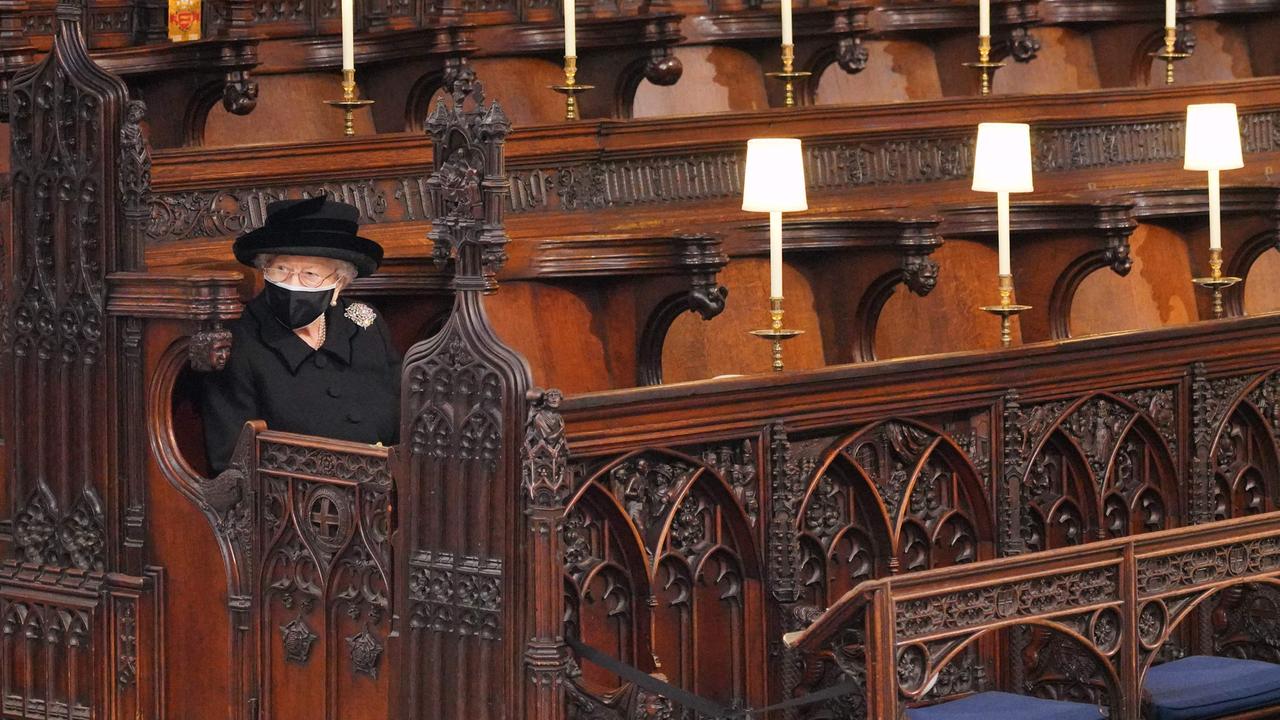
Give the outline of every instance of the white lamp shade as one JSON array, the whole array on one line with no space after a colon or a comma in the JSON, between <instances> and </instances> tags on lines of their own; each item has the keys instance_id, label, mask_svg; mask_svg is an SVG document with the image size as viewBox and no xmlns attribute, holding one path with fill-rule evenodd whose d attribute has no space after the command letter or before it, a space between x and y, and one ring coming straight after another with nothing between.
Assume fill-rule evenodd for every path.
<instances>
[{"instance_id":1,"label":"white lamp shade","mask_svg":"<svg viewBox=\"0 0 1280 720\"><path fill-rule=\"evenodd\" d=\"M1020 123L981 123L978 128L974 162L973 190L988 192L1033 192L1031 149L1029 125Z\"/></svg>"},{"instance_id":2,"label":"white lamp shade","mask_svg":"<svg viewBox=\"0 0 1280 720\"><path fill-rule=\"evenodd\" d=\"M1229 103L1187 105L1184 169L1202 171L1241 168L1243 163L1239 127L1235 104Z\"/></svg>"},{"instance_id":3,"label":"white lamp shade","mask_svg":"<svg viewBox=\"0 0 1280 720\"><path fill-rule=\"evenodd\" d=\"M801 140L792 138L757 138L748 140L742 210L761 212L790 212L807 210L807 202L803 157Z\"/></svg>"}]
</instances>

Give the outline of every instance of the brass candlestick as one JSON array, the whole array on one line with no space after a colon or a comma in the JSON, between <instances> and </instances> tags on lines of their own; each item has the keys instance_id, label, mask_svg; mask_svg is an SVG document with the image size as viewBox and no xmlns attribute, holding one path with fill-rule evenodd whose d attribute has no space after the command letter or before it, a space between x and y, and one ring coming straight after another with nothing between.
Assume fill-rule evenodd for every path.
<instances>
[{"instance_id":1,"label":"brass candlestick","mask_svg":"<svg viewBox=\"0 0 1280 720\"><path fill-rule=\"evenodd\" d=\"M1211 249L1209 263L1211 275L1192 279L1194 283L1213 292L1213 305L1212 309L1214 318L1220 318L1224 316L1223 290L1241 282L1241 278L1232 276L1224 276L1221 271L1222 263L1222 254L1221 249Z\"/></svg>"},{"instance_id":2,"label":"brass candlestick","mask_svg":"<svg viewBox=\"0 0 1280 720\"><path fill-rule=\"evenodd\" d=\"M344 69L342 82L343 96L342 100L329 100L325 103L344 111L344 136L355 136L353 114L356 109L374 104L375 100L363 99L358 99L354 69Z\"/></svg>"},{"instance_id":3,"label":"brass candlestick","mask_svg":"<svg viewBox=\"0 0 1280 720\"><path fill-rule=\"evenodd\" d=\"M564 66L565 84L550 86L553 90L566 96L565 121L571 121L578 119L576 95L595 88L593 85L580 84L576 83L576 56L564 56Z\"/></svg>"},{"instance_id":4,"label":"brass candlestick","mask_svg":"<svg viewBox=\"0 0 1280 720\"><path fill-rule=\"evenodd\" d=\"M1022 312L1029 310L1033 306L1015 304L1012 302L1013 286L1013 279L1011 275L1000 275L998 288L1000 299L999 305L981 306L981 310L988 313L999 316L1001 320L1001 341L1003 347L1010 347L1012 338L1011 331L1011 324L1012 318Z\"/></svg>"},{"instance_id":5,"label":"brass candlestick","mask_svg":"<svg viewBox=\"0 0 1280 720\"><path fill-rule=\"evenodd\" d=\"M1150 53L1153 57L1165 60L1166 66L1166 73L1165 80L1166 84L1174 84L1174 61L1189 57L1190 53L1176 51L1177 29L1173 27L1165 27L1164 46L1160 51Z\"/></svg>"},{"instance_id":6,"label":"brass candlestick","mask_svg":"<svg viewBox=\"0 0 1280 720\"><path fill-rule=\"evenodd\" d=\"M984 96L990 95L992 74L997 69L1004 66L1004 62L994 62L990 60L991 46L991 39L989 35L981 35L978 40L979 61L975 62L968 62L963 65L978 70L980 74L980 93Z\"/></svg>"},{"instance_id":7,"label":"brass candlestick","mask_svg":"<svg viewBox=\"0 0 1280 720\"><path fill-rule=\"evenodd\" d=\"M804 333L800 330L783 329L783 297L770 297L770 306L771 326L767 329L750 331L753 335L772 342L772 369L776 372L781 372L784 368L782 352L782 342Z\"/></svg>"},{"instance_id":8,"label":"brass candlestick","mask_svg":"<svg viewBox=\"0 0 1280 720\"><path fill-rule=\"evenodd\" d=\"M785 84L785 107L791 108L796 106L794 87L794 81L808 77L813 73L806 71L794 71L794 44L783 44L781 53L783 68L782 72L769 72L765 74L769 77L783 80Z\"/></svg>"}]
</instances>

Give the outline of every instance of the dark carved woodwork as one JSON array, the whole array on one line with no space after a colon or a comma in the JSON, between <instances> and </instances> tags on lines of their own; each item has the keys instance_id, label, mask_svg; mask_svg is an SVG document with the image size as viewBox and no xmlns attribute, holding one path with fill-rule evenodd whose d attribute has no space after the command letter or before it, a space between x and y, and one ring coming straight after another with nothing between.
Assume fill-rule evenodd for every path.
<instances>
[{"instance_id":1,"label":"dark carved woodwork","mask_svg":"<svg viewBox=\"0 0 1280 720\"><path fill-rule=\"evenodd\" d=\"M1036 558L1027 551L1067 546L1087 547L1117 536L1142 536L1184 523L1191 508L1214 504L1214 485L1188 483L1182 454L1198 444L1183 428L1221 428L1232 415L1280 416L1280 389L1271 389L1269 361L1237 346L1214 330L1164 331L1157 355L1113 337L1038 346L1031 356L1006 363L997 356L971 355L954 361L848 367L785 377L720 381L691 397L661 387L570 398L563 403L571 449L591 490L579 490L579 507L595 507L595 520L569 513L565 538L569 565L605 552L571 538L618 537L652 540L682 489L699 476L699 463L688 455L674 456L653 443L654 428L684 449L725 445L727 426L744 428L786 417L786 426L772 425L754 474L739 459L720 462L724 476L769 478L763 564L773 626L785 631L804 628L812 609L834 604L845 591L896 573L1003 555ZM998 678L1012 678L1014 688L1046 697L1087 698L1117 707L1119 628L1115 612L1093 604L1083 611L1054 610L1060 619L1010 636L1009 652L997 651L993 635L965 648L938 645L903 666L910 697L933 701L950 693L986 689ZM773 646L756 656L771 667L769 683L784 697L839 682L838 660L857 674L862 666L831 646L809 654ZM601 588L637 623L635 597L651 580L648 566L635 571L622 551L613 551L618 575ZM1185 404L1182 387L1203 382L1188 366L1210 348L1224 384L1206 421L1199 399ZM624 661L642 654L640 632L604 635L596 630L597 647L618 647ZM976 597L957 604L945 617L978 613L988 602ZM1082 587L1088 595L1119 576L1093 574ZM1252 319L1261 350L1271 320ZM657 645L670 619L658 613L652 620ZM984 459L985 447L1002 448L1002 461L994 465ZM943 669L931 663L952 650L963 650ZM875 706L875 697L844 700L846 707ZM947 534L941 517L963 526L963 532ZM618 457L622 465L600 466L599 457ZM894 394L908 376L910 398ZM594 694L579 688L598 704L614 696ZM1242 500L1232 518L1252 512ZM597 693L615 687L597 677ZM666 653L658 652L663 669L672 667ZM1258 497L1255 491L1241 489L1241 498ZM1057 597L1052 584L1042 597ZM1077 366L1071 358L1095 358Z\"/></svg>"},{"instance_id":2,"label":"dark carved woodwork","mask_svg":"<svg viewBox=\"0 0 1280 720\"><path fill-rule=\"evenodd\" d=\"M454 75L449 99L441 99L426 124L434 146L433 171L426 184L431 198L433 256L438 264L453 264L454 309L438 334L413 346L406 355L402 376L400 450L396 460L398 489L395 573L407 579L396 588L395 602L400 620L394 716L408 718L523 716L526 652L538 660L531 671L542 689L529 700L536 707L553 707L563 684L549 680L563 667L547 653L558 653L544 618L531 624L524 598L525 529L545 520L545 513L526 518L519 488L521 439L525 436L526 394L532 380L524 360L496 338L485 313L483 294L496 288L493 277L506 258L503 213L509 189L502 147L510 126L496 102L485 103L482 87L468 71ZM542 553L554 551L554 545L537 544Z\"/></svg>"},{"instance_id":3,"label":"dark carved woodwork","mask_svg":"<svg viewBox=\"0 0 1280 720\"><path fill-rule=\"evenodd\" d=\"M849 632L865 632L867 653L891 653L897 663L867 663L856 676L865 678L869 698L885 717L896 717L898 709L938 681L960 651L1010 623L1054 632L1032 655L1056 654L1059 666L1073 674L1029 688L1047 695L1109 706L1113 716L1137 718L1143 676L1184 620L1219 591L1238 600L1248 583L1274 583L1280 571L1280 517L1269 515L1167 531L1088 545L1047 558L1037 554L968 566L958 566L864 583L808 628L789 637L788 644L806 653L840 646Z\"/></svg>"},{"instance_id":4,"label":"dark carved woodwork","mask_svg":"<svg viewBox=\"0 0 1280 720\"><path fill-rule=\"evenodd\" d=\"M922 208L938 201L973 203L971 192L942 189L931 181L969 180L973 119L1029 120L1035 127L1037 187L1040 192L1079 191L1081 172L1106 172L1118 187L1163 185L1168 177L1161 164L1181 161L1182 115L1186 103L1228 98L1240 104L1248 165L1233 177L1256 174L1280 151L1280 126L1270 105L1273 80L1261 79L1205 88L1161 90L1139 103L1132 91L1097 92L1077 102L1081 117L1110 114L1108 121L1056 119L1048 101L988 99L979 106L957 99L905 106L876 106L852 120L839 108L808 108L778 118L750 115L722 128L716 121L656 120L630 121L623 133L604 123L582 122L521 133L509 147L512 193L508 206L512 235L537 239L635 233L634 224L661 216L672 228L697 227L701 233L724 230L728 254L737 254L730 232L741 227L744 215L732 204L741 193L742 146L750 136L781 133L806 139L812 213L841 216L856 208L883 207L886 202ZM226 255L209 241L260 225L269 201L324 192L358 206L374 238L410 252L399 223L423 225L430 214L426 184L429 146L413 136L391 135L350 143L311 143L297 148L162 153L156 160L156 201L147 240L151 250ZM518 258L506 276L529 276ZM1116 105L1133 104L1132 115L1114 117ZM259 179L245 184L246 173Z\"/></svg>"},{"instance_id":5,"label":"dark carved woodwork","mask_svg":"<svg viewBox=\"0 0 1280 720\"><path fill-rule=\"evenodd\" d=\"M1134 205L1127 201L1110 199L1084 200L1062 199L1011 203L1010 222L1012 236L1016 238L1012 260L1017 281L1017 301L1033 308L1019 318L1023 341L1070 338L1071 305L1077 289L1085 278L1097 270L1108 268L1117 275L1126 276L1131 268L1129 237L1137 225L1131 214ZM995 235L996 221L994 200L987 200L981 203L945 208L941 212L943 219L938 231L943 238L964 239L991 242Z\"/></svg>"},{"instance_id":6,"label":"dark carved woodwork","mask_svg":"<svg viewBox=\"0 0 1280 720\"><path fill-rule=\"evenodd\" d=\"M5 714L56 713L117 717L155 713L159 579L144 566L147 491L142 477L144 452L142 417L141 322L111 306L113 289L107 275L140 267L150 169L149 150L141 131L142 105L130 102L123 82L91 62L80 27L84 9L74 4L57 5L53 47L39 64L25 67L8 86L13 218L2 287L4 397L0 401L1 427L6 428L7 559L0 573L0 594L6 639L3 663L10 669L24 668L25 681L6 681L2 699ZM68 681L59 680L54 670L66 670Z\"/></svg>"}]
</instances>

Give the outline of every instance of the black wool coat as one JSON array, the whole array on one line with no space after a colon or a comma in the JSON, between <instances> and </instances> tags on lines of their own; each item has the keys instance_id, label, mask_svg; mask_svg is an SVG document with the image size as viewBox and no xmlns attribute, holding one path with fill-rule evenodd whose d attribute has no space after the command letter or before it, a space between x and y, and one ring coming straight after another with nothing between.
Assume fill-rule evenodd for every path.
<instances>
[{"instance_id":1,"label":"black wool coat","mask_svg":"<svg viewBox=\"0 0 1280 720\"><path fill-rule=\"evenodd\" d=\"M230 325L233 343L226 369L206 375L202 411L208 459L215 474L226 468L245 421L263 419L270 429L368 443L393 444L397 438L401 357L393 346L387 326L367 305L342 299L326 311L326 340L316 351L273 316L261 294L248 303L242 316Z\"/></svg>"}]
</instances>

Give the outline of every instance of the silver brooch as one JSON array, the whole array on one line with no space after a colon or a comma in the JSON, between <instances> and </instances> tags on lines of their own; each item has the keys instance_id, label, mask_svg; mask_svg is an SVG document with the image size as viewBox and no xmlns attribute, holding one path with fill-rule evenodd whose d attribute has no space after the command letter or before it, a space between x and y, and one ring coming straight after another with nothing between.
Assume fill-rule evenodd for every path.
<instances>
[{"instance_id":1,"label":"silver brooch","mask_svg":"<svg viewBox=\"0 0 1280 720\"><path fill-rule=\"evenodd\" d=\"M344 316L362 328L366 329L372 325L376 316L375 311L369 306L358 302L350 304L345 311Z\"/></svg>"}]
</instances>

